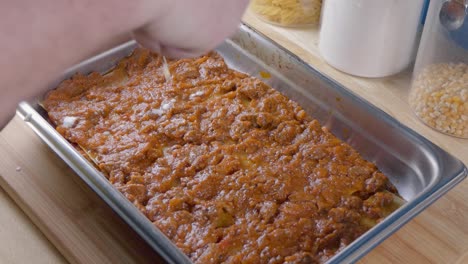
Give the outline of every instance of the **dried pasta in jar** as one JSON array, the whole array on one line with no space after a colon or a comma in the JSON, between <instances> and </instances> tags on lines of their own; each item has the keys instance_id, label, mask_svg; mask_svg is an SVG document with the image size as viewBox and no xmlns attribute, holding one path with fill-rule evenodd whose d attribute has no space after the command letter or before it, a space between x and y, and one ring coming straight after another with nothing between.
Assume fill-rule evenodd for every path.
<instances>
[{"instance_id":1,"label":"dried pasta in jar","mask_svg":"<svg viewBox=\"0 0 468 264\"><path fill-rule=\"evenodd\" d=\"M293 26L313 24L312 25L318 24L321 10L322 0L252 0L250 7L251 10L261 18L271 23L286 26Z\"/></svg>"}]
</instances>

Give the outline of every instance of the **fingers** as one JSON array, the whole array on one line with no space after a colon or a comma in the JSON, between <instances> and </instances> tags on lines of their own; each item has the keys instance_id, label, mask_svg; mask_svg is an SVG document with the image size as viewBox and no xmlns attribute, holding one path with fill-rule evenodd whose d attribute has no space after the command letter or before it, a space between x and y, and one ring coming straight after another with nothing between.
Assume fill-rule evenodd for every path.
<instances>
[{"instance_id":1,"label":"fingers","mask_svg":"<svg viewBox=\"0 0 468 264\"><path fill-rule=\"evenodd\" d=\"M191 58L199 56L205 53L205 50L189 49L181 48L170 46L165 46L161 45L159 41L155 39L152 35L148 34L144 31L137 31L133 33L133 37L140 45L166 57L175 59L182 58Z\"/></svg>"},{"instance_id":2,"label":"fingers","mask_svg":"<svg viewBox=\"0 0 468 264\"><path fill-rule=\"evenodd\" d=\"M171 0L163 14L146 23L143 27L134 32L135 39L142 45L154 51L171 58L195 57L205 53L219 45L224 39L235 32L240 23L241 17L249 1L247 0L200 0L196 1L186 0Z\"/></svg>"},{"instance_id":3,"label":"fingers","mask_svg":"<svg viewBox=\"0 0 468 264\"><path fill-rule=\"evenodd\" d=\"M182 58L191 58L196 57L202 55L207 52L205 50L187 49L180 48L174 47L170 47L162 46L161 49L161 54L169 58L175 58L173 59Z\"/></svg>"},{"instance_id":4,"label":"fingers","mask_svg":"<svg viewBox=\"0 0 468 264\"><path fill-rule=\"evenodd\" d=\"M160 42L156 39L154 37L156 36L147 33L146 30L145 30L140 29L133 32L133 37L138 43L144 47L149 49L157 53L161 54L161 46Z\"/></svg>"}]
</instances>

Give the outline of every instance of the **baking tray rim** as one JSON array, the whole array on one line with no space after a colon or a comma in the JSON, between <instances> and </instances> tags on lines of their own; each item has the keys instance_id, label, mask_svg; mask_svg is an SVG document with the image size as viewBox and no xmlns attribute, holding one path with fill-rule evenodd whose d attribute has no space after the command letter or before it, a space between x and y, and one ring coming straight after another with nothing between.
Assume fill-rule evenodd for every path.
<instances>
[{"instance_id":1,"label":"baking tray rim","mask_svg":"<svg viewBox=\"0 0 468 264\"><path fill-rule=\"evenodd\" d=\"M21 102L17 108L17 112L44 142L66 162L111 208L161 255L168 263L192 263L189 259L168 239L143 216L120 192L111 185L99 171L74 149L72 145L65 139L27 102ZM440 179L431 183L410 201L387 217L380 223L368 231L330 259L327 263L354 262L360 258L392 234L465 178L468 173L467 168L460 162L461 166L453 175L445 176L448 180ZM386 113L352 92L306 63L299 57L255 29L243 23L239 29L252 32L259 35L293 58L309 71L317 75L320 79L340 88L340 92L374 111L377 116L389 123L404 130L411 135L424 143L439 158L441 157L458 160L423 137L409 128L403 125ZM84 61L69 69L77 69L101 58L135 44L130 41Z\"/></svg>"}]
</instances>

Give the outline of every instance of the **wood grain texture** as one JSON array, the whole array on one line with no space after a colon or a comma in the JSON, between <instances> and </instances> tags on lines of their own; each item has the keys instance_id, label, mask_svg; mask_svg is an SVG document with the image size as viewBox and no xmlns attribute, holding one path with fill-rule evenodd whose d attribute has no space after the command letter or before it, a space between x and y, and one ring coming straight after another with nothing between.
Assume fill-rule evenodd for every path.
<instances>
[{"instance_id":1,"label":"wood grain texture","mask_svg":"<svg viewBox=\"0 0 468 264\"><path fill-rule=\"evenodd\" d=\"M155 255L118 217L110 208L106 205L43 143L33 133L19 118L15 118L0 134L0 184L48 238L71 263L154 263L158 261ZM468 263L468 181L464 181L362 259L360 263ZM468 164L468 140L458 139L441 134L425 126L412 114L406 101L410 77L410 70L390 78L378 79L369 79L353 77L338 71L328 65L320 58L317 48L318 29L296 29L276 27L266 24L248 13L243 20L285 47L286 47L320 71L341 83L352 91L393 116L402 123L418 132ZM0 258L13 259L24 251L37 246L45 249L42 253L49 256L53 264L57 253L46 246L47 241L38 239L36 243L31 243L22 248L10 247L9 252L0 251ZM2 226L13 226L15 220L5 216L1 221ZM0 211L1 215L16 215L1 207ZM34 235L34 231L27 230L23 232Z\"/></svg>"},{"instance_id":2,"label":"wood grain texture","mask_svg":"<svg viewBox=\"0 0 468 264\"><path fill-rule=\"evenodd\" d=\"M0 167L0 183L7 192L65 257L70 263L155 263L160 262L159 257L143 242L141 238L124 223L77 175L47 147L19 117L15 117L11 123L0 133L0 159L2 163ZM23 252L23 248L19 247L17 252Z\"/></svg>"},{"instance_id":3,"label":"wood grain texture","mask_svg":"<svg viewBox=\"0 0 468 264\"><path fill-rule=\"evenodd\" d=\"M27 263L45 264L52 263L57 264L68 263L58 251L47 239L44 235L4 191L0 187L0 263L18 264Z\"/></svg>"}]
</instances>

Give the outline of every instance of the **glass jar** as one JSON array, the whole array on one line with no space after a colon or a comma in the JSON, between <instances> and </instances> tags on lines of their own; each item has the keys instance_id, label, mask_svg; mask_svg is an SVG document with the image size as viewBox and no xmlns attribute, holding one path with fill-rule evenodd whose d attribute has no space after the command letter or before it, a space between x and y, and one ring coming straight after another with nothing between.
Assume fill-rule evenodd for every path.
<instances>
[{"instance_id":1,"label":"glass jar","mask_svg":"<svg viewBox=\"0 0 468 264\"><path fill-rule=\"evenodd\" d=\"M432 0L430 4L416 60L409 98L409 103L416 115L427 125L443 133L462 138L468 138L468 8L468 0Z\"/></svg>"},{"instance_id":2,"label":"glass jar","mask_svg":"<svg viewBox=\"0 0 468 264\"><path fill-rule=\"evenodd\" d=\"M270 23L283 26L292 26L315 25L319 23L322 1L323 0L252 0L250 6L250 10L262 19Z\"/></svg>"}]
</instances>

